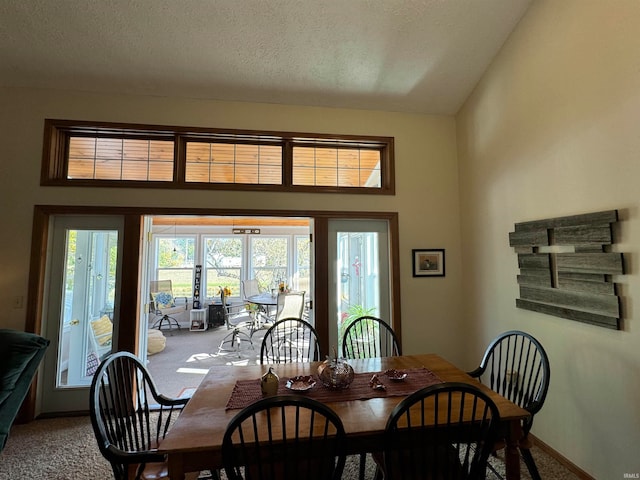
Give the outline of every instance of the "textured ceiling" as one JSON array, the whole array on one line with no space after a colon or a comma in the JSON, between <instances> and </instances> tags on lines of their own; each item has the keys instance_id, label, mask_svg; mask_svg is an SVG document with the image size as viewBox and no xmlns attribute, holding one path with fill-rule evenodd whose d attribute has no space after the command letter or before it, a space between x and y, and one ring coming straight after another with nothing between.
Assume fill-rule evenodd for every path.
<instances>
[{"instance_id":1,"label":"textured ceiling","mask_svg":"<svg viewBox=\"0 0 640 480\"><path fill-rule=\"evenodd\" d=\"M455 114L532 1L530 0L0 0L0 85L167 96L445 114Z\"/></svg>"}]
</instances>

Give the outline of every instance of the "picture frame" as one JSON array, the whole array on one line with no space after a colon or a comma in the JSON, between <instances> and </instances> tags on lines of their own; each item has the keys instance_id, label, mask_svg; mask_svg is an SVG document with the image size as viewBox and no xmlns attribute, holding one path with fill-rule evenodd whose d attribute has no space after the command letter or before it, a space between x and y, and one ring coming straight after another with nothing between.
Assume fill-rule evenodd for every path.
<instances>
[{"instance_id":1,"label":"picture frame","mask_svg":"<svg viewBox=\"0 0 640 480\"><path fill-rule=\"evenodd\" d=\"M445 276L445 249L412 249L413 277L422 277Z\"/></svg>"}]
</instances>

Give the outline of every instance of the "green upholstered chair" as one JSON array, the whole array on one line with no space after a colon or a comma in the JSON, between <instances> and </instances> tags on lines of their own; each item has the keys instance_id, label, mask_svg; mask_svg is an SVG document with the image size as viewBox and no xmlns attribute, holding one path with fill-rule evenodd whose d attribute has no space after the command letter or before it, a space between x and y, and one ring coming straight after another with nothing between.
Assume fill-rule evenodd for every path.
<instances>
[{"instance_id":1,"label":"green upholstered chair","mask_svg":"<svg viewBox=\"0 0 640 480\"><path fill-rule=\"evenodd\" d=\"M0 451L2 451L7 441L10 429L16 418L34 377L38 367L43 358L50 341L36 334L8 329L0 329Z\"/></svg>"}]
</instances>

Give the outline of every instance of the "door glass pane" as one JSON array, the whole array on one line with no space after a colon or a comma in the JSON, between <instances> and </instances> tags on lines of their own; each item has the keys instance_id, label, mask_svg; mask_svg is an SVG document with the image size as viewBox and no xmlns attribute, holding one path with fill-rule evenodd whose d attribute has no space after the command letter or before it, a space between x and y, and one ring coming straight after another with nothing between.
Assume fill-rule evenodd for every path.
<instances>
[{"instance_id":1,"label":"door glass pane","mask_svg":"<svg viewBox=\"0 0 640 480\"><path fill-rule=\"evenodd\" d=\"M113 314L115 301L117 260L118 254L118 231L79 230L67 229L66 235L64 279L59 346L56 380L56 387L72 387L88 385L100 360L113 350Z\"/></svg>"},{"instance_id":2,"label":"door glass pane","mask_svg":"<svg viewBox=\"0 0 640 480\"><path fill-rule=\"evenodd\" d=\"M378 232L339 232L337 234L337 273L339 277L336 282L337 289L338 338L342 338L345 328L356 318L366 315L380 317L380 294L379 287L380 283L378 253Z\"/></svg>"},{"instance_id":3,"label":"door glass pane","mask_svg":"<svg viewBox=\"0 0 640 480\"><path fill-rule=\"evenodd\" d=\"M310 292L310 262L311 244L309 240L309 236L295 236L295 245L296 247L294 252L295 258L295 269L293 275L292 283L291 287L295 290L300 291Z\"/></svg>"}]
</instances>

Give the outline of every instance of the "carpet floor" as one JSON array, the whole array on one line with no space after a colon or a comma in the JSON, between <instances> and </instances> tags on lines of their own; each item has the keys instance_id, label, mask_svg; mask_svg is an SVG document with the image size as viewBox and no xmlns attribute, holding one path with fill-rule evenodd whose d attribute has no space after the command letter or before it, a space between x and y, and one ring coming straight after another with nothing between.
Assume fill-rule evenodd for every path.
<instances>
[{"instance_id":1,"label":"carpet floor","mask_svg":"<svg viewBox=\"0 0 640 480\"><path fill-rule=\"evenodd\" d=\"M38 420L22 425L16 425L12 428L6 447L0 455L0 480L38 480L42 479L65 480L111 480L113 476L109 463L101 456L88 417L63 417ZM541 475L543 479L564 480L577 480L577 477L544 452L534 447L532 451ZM348 459L342 478L346 480L354 480L358 478L358 456L353 456ZM490 461L497 471L504 472L504 465L501 456ZM372 479L375 471L373 462L368 458L366 473L366 479ZM531 478L523 465L522 478L526 480ZM486 479L491 480L499 478L489 471ZM201 479L207 478L207 474L203 472Z\"/></svg>"}]
</instances>

